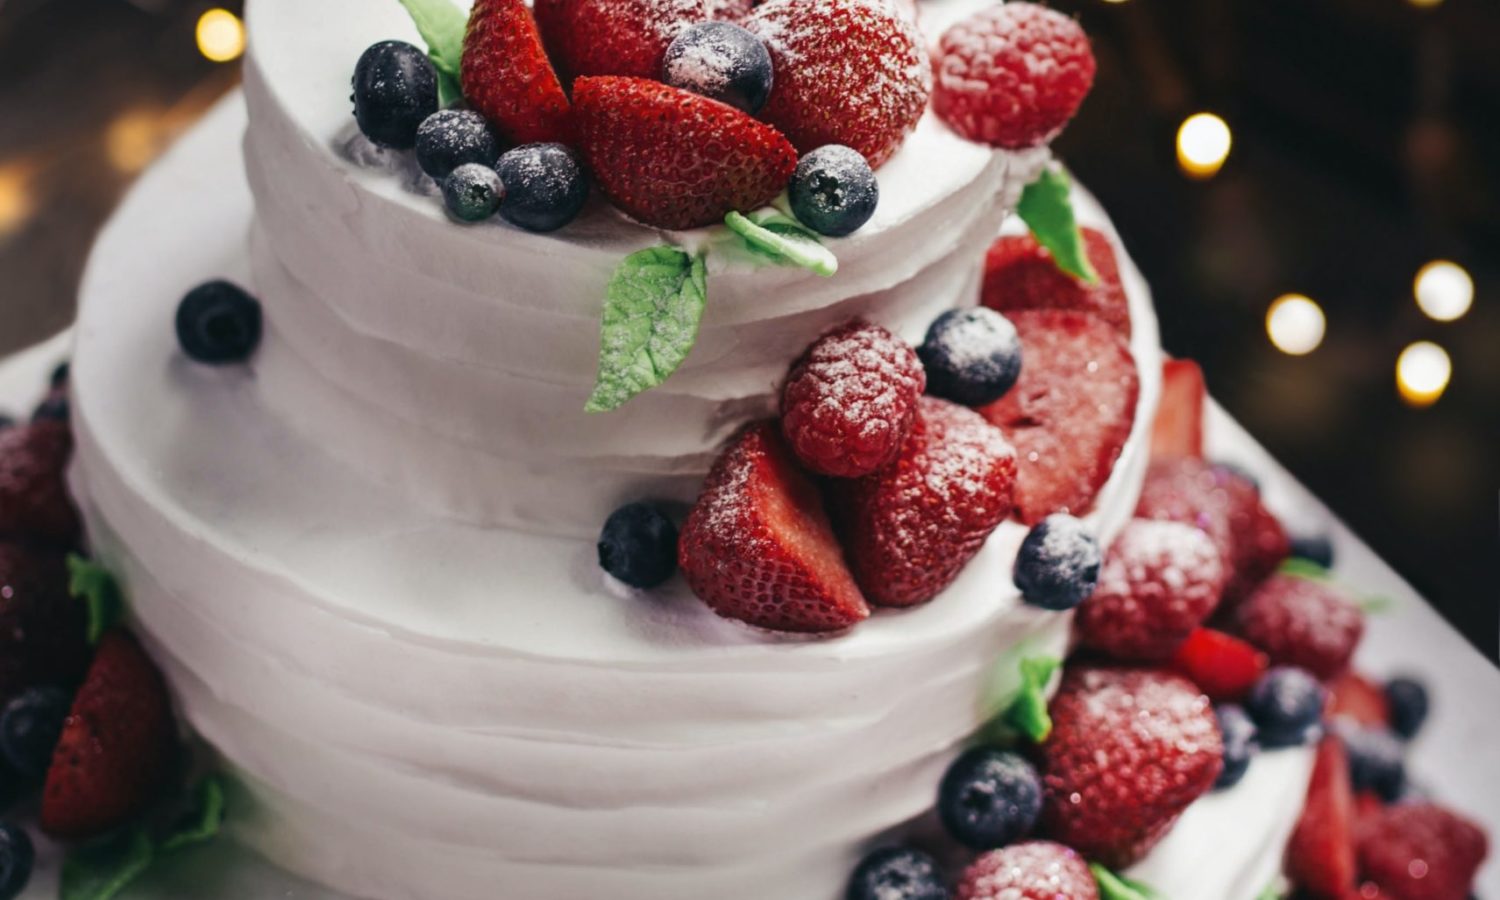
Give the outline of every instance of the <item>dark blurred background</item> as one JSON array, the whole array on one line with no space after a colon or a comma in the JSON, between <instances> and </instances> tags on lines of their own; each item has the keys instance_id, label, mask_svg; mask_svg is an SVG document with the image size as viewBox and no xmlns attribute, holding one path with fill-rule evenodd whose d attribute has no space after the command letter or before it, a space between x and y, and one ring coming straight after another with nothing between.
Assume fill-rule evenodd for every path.
<instances>
[{"instance_id":1,"label":"dark blurred background","mask_svg":"<svg viewBox=\"0 0 1500 900\"><path fill-rule=\"evenodd\" d=\"M1079 15L1094 38L1101 69L1094 94L1057 149L1109 209L1155 291L1167 349L1202 362L1212 391L1229 410L1493 660L1500 640L1500 591L1496 578L1500 503L1500 46L1500 1L1480 0L1054 0ZM92 236L134 176L237 79L239 5L176 0L0 0L0 354L63 328Z\"/></svg>"}]
</instances>

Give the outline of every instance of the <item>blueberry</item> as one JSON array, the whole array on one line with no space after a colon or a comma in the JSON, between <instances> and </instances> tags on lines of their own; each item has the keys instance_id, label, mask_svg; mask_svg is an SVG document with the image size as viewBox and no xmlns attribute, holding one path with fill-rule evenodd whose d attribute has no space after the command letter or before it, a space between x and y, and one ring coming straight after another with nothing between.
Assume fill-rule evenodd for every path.
<instances>
[{"instance_id":1,"label":"blueberry","mask_svg":"<svg viewBox=\"0 0 1500 900\"><path fill-rule=\"evenodd\" d=\"M1391 726L1395 733L1405 739L1410 739L1419 732L1427 717L1429 710L1429 698L1425 686L1417 680L1407 677L1398 677L1390 680L1384 688L1390 711Z\"/></svg>"},{"instance_id":2,"label":"blueberry","mask_svg":"<svg viewBox=\"0 0 1500 900\"><path fill-rule=\"evenodd\" d=\"M1258 477L1238 463L1220 461L1213 463L1212 468L1221 474L1247 483L1258 493L1262 490Z\"/></svg>"},{"instance_id":3,"label":"blueberry","mask_svg":"<svg viewBox=\"0 0 1500 900\"><path fill-rule=\"evenodd\" d=\"M853 233L865 224L873 214L879 202L879 186L867 161L859 152L842 145L830 144L818 148L802 157L795 169L788 188L792 212L801 223L822 235L839 237Z\"/></svg>"},{"instance_id":4,"label":"blueberry","mask_svg":"<svg viewBox=\"0 0 1500 900\"><path fill-rule=\"evenodd\" d=\"M452 109L438 111L423 121L416 134L416 158L423 171L434 179L443 180L455 169L464 164L476 163L492 168L500 154L499 142L485 117L474 111Z\"/></svg>"},{"instance_id":5,"label":"blueberry","mask_svg":"<svg viewBox=\"0 0 1500 900\"><path fill-rule=\"evenodd\" d=\"M1015 562L1014 579L1027 604L1056 611L1070 610L1092 594L1097 583L1102 560L1098 541L1078 518L1064 514L1053 514L1034 526L1023 541Z\"/></svg>"},{"instance_id":6,"label":"blueberry","mask_svg":"<svg viewBox=\"0 0 1500 900\"><path fill-rule=\"evenodd\" d=\"M45 421L68 421L70 413L70 403L66 391L53 389L34 410L32 416L32 422Z\"/></svg>"},{"instance_id":7,"label":"blueberry","mask_svg":"<svg viewBox=\"0 0 1500 900\"><path fill-rule=\"evenodd\" d=\"M262 314L259 302L240 287L227 281L217 280L202 284L188 292L178 307L175 324L179 343L189 357L201 363L218 364L238 362L247 359L259 344L262 333Z\"/></svg>"},{"instance_id":8,"label":"blueberry","mask_svg":"<svg viewBox=\"0 0 1500 900\"><path fill-rule=\"evenodd\" d=\"M666 581L676 570L678 531L672 520L656 507L645 503L632 503L618 509L608 517L599 538L597 547L600 566L613 577L635 588L652 588Z\"/></svg>"},{"instance_id":9,"label":"blueberry","mask_svg":"<svg viewBox=\"0 0 1500 900\"><path fill-rule=\"evenodd\" d=\"M442 182L442 191L446 207L453 217L464 222L478 222L492 217L499 209L505 193L505 187L499 174L491 167L477 163L468 163L455 168Z\"/></svg>"},{"instance_id":10,"label":"blueberry","mask_svg":"<svg viewBox=\"0 0 1500 900\"><path fill-rule=\"evenodd\" d=\"M1326 569L1333 566L1334 553L1331 541L1327 535L1313 535L1309 536L1294 537L1291 542L1290 556L1303 559L1314 563Z\"/></svg>"},{"instance_id":11,"label":"blueberry","mask_svg":"<svg viewBox=\"0 0 1500 900\"><path fill-rule=\"evenodd\" d=\"M871 852L858 866L852 875L845 894L845 900L947 900L949 894L936 862L931 856L918 850L901 847L887 847Z\"/></svg>"},{"instance_id":12,"label":"blueberry","mask_svg":"<svg viewBox=\"0 0 1500 900\"><path fill-rule=\"evenodd\" d=\"M25 831L10 823L0 823L0 900L13 900L22 893L30 879L35 857L33 844Z\"/></svg>"},{"instance_id":13,"label":"blueberry","mask_svg":"<svg viewBox=\"0 0 1500 900\"><path fill-rule=\"evenodd\" d=\"M398 41L384 41L369 47L358 60L353 78L353 98L356 120L362 132L376 144L399 149L410 149L415 145L419 126L438 109L438 80L435 68L425 53L411 44Z\"/></svg>"},{"instance_id":14,"label":"blueberry","mask_svg":"<svg viewBox=\"0 0 1500 900\"><path fill-rule=\"evenodd\" d=\"M69 361L65 360L56 365L50 374L49 379L49 387L53 390L66 387L69 382L71 374Z\"/></svg>"},{"instance_id":15,"label":"blueberry","mask_svg":"<svg viewBox=\"0 0 1500 900\"><path fill-rule=\"evenodd\" d=\"M500 209L501 216L514 225L533 232L549 232L562 227L577 217L588 197L590 185L576 157L562 144L542 143L519 146L502 155L496 167L505 186L505 197Z\"/></svg>"},{"instance_id":16,"label":"blueberry","mask_svg":"<svg viewBox=\"0 0 1500 900\"><path fill-rule=\"evenodd\" d=\"M16 420L11 415L0 413L0 431L13 427L17 424Z\"/></svg>"},{"instance_id":17,"label":"blueberry","mask_svg":"<svg viewBox=\"0 0 1500 900\"><path fill-rule=\"evenodd\" d=\"M70 707L71 699L68 693L57 687L30 688L8 702L0 714L0 755L17 774L27 779L36 779L45 775Z\"/></svg>"},{"instance_id":18,"label":"blueberry","mask_svg":"<svg viewBox=\"0 0 1500 900\"><path fill-rule=\"evenodd\" d=\"M1223 769L1214 787L1222 789L1232 787L1241 781L1259 748L1255 723L1241 706L1233 704L1221 704L1215 710L1223 742Z\"/></svg>"},{"instance_id":19,"label":"blueberry","mask_svg":"<svg viewBox=\"0 0 1500 900\"><path fill-rule=\"evenodd\" d=\"M1280 666L1269 671L1253 686L1244 705L1257 725L1261 745L1269 749L1309 743L1321 733L1321 720L1326 700L1324 688L1315 678L1304 670Z\"/></svg>"},{"instance_id":20,"label":"blueberry","mask_svg":"<svg viewBox=\"0 0 1500 900\"><path fill-rule=\"evenodd\" d=\"M970 407L983 406L999 399L1014 386L1020 374L1022 362L1022 348L1016 329L1002 314L983 307L947 311L933 322L917 352L926 369L928 393Z\"/></svg>"},{"instance_id":21,"label":"blueberry","mask_svg":"<svg viewBox=\"0 0 1500 900\"><path fill-rule=\"evenodd\" d=\"M1027 835L1035 825L1041 809L1042 789L1039 775L1031 764L1018 754L989 748L975 748L963 754L947 770L939 788L938 813L949 833L959 842L973 849L994 849L1013 842Z\"/></svg>"},{"instance_id":22,"label":"blueberry","mask_svg":"<svg viewBox=\"0 0 1500 900\"><path fill-rule=\"evenodd\" d=\"M1404 746L1396 736L1384 729L1364 727L1355 722L1341 719L1334 723L1333 730L1343 744L1347 753L1351 782L1356 791L1373 791L1389 803L1401 798L1405 787Z\"/></svg>"},{"instance_id":23,"label":"blueberry","mask_svg":"<svg viewBox=\"0 0 1500 900\"><path fill-rule=\"evenodd\" d=\"M665 51L662 69L664 83L714 99L753 115L764 105L771 91L773 80L773 64L768 49L758 36L742 27L726 22L715 21L696 24L681 31Z\"/></svg>"}]
</instances>

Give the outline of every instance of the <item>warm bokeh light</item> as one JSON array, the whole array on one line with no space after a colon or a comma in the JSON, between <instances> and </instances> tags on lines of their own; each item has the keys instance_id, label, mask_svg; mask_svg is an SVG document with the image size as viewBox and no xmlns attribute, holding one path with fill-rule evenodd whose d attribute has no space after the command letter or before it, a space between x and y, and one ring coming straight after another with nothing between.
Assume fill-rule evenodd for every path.
<instances>
[{"instance_id":1,"label":"warm bokeh light","mask_svg":"<svg viewBox=\"0 0 1500 900\"><path fill-rule=\"evenodd\" d=\"M156 158L166 140L161 115L157 112L145 109L128 110L110 123L104 135L106 154L112 165L121 173L130 174L142 170Z\"/></svg>"},{"instance_id":2,"label":"warm bokeh light","mask_svg":"<svg viewBox=\"0 0 1500 900\"><path fill-rule=\"evenodd\" d=\"M30 172L21 165L0 166L0 238L4 238L19 230L32 213L34 206L34 202L30 185Z\"/></svg>"},{"instance_id":3,"label":"warm bokeh light","mask_svg":"<svg viewBox=\"0 0 1500 900\"><path fill-rule=\"evenodd\" d=\"M1431 8L1436 7L1442 4L1443 0L1408 0L1409 4L1415 7L1422 8Z\"/></svg>"},{"instance_id":4,"label":"warm bokeh light","mask_svg":"<svg viewBox=\"0 0 1500 900\"><path fill-rule=\"evenodd\" d=\"M1439 399L1450 382L1452 370L1451 361L1446 351L1435 343L1424 341L1419 341L1408 346L1399 356L1396 368L1397 386L1401 396L1409 405L1420 407L1430 406Z\"/></svg>"},{"instance_id":5,"label":"warm bokeh light","mask_svg":"<svg viewBox=\"0 0 1500 900\"><path fill-rule=\"evenodd\" d=\"M1182 123L1177 136L1177 152L1179 165L1186 174L1196 178L1209 178L1216 174L1224 165L1232 146L1232 135L1228 124L1219 116L1206 112L1192 115Z\"/></svg>"},{"instance_id":6,"label":"warm bokeh light","mask_svg":"<svg viewBox=\"0 0 1500 900\"><path fill-rule=\"evenodd\" d=\"M1457 320L1469 311L1474 297L1474 283L1468 272L1456 263L1444 260L1437 260L1427 264L1420 269L1414 281L1414 292L1418 305L1423 312L1434 320L1445 322Z\"/></svg>"},{"instance_id":7,"label":"warm bokeh light","mask_svg":"<svg viewBox=\"0 0 1500 900\"><path fill-rule=\"evenodd\" d=\"M197 47L204 57L215 62L228 62L239 58L245 50L245 33L243 23L235 14L225 9L215 8L207 11L199 18L196 29Z\"/></svg>"},{"instance_id":8,"label":"warm bokeh light","mask_svg":"<svg viewBox=\"0 0 1500 900\"><path fill-rule=\"evenodd\" d=\"M1267 312L1266 329L1272 343L1278 350L1289 355L1299 356L1309 354L1322 343L1326 330L1326 318L1320 306L1308 297L1296 294L1290 294L1281 297L1273 302Z\"/></svg>"}]
</instances>

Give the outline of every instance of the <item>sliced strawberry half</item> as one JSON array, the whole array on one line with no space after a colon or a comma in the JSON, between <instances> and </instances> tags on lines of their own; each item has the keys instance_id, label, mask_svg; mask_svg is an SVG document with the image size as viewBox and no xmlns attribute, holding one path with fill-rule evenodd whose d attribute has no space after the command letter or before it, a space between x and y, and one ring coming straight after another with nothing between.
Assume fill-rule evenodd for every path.
<instances>
[{"instance_id":1,"label":"sliced strawberry half","mask_svg":"<svg viewBox=\"0 0 1500 900\"><path fill-rule=\"evenodd\" d=\"M1096 229L1085 227L1081 229L1086 254L1099 280L1091 285L1059 269L1050 253L1031 234L1002 236L993 243L986 255L982 299L984 305L1003 313L1033 309L1062 309L1093 313L1128 336L1131 330L1130 313L1114 250L1108 236Z\"/></svg>"},{"instance_id":2,"label":"sliced strawberry half","mask_svg":"<svg viewBox=\"0 0 1500 900\"><path fill-rule=\"evenodd\" d=\"M1352 671L1348 671L1328 682L1329 699L1327 713L1330 717L1341 717L1350 719L1368 727L1385 728L1390 727L1390 712L1388 699L1381 685L1364 676Z\"/></svg>"},{"instance_id":3,"label":"sliced strawberry half","mask_svg":"<svg viewBox=\"0 0 1500 900\"><path fill-rule=\"evenodd\" d=\"M1203 457L1204 414L1206 388L1202 370L1197 363L1191 360L1168 359L1163 365L1162 393L1153 427L1151 453L1153 459L1181 457Z\"/></svg>"},{"instance_id":4,"label":"sliced strawberry half","mask_svg":"<svg viewBox=\"0 0 1500 900\"><path fill-rule=\"evenodd\" d=\"M1178 648L1172 660L1172 668L1192 680L1214 701L1236 701L1244 697L1265 672L1268 664L1265 655L1249 644L1231 635L1209 628L1199 628L1194 630Z\"/></svg>"},{"instance_id":5,"label":"sliced strawberry half","mask_svg":"<svg viewBox=\"0 0 1500 900\"><path fill-rule=\"evenodd\" d=\"M1328 736L1320 742L1305 806L1288 846L1285 861L1287 875L1308 896L1317 900L1345 900L1355 887L1356 869L1354 834L1355 807L1346 754L1342 744L1336 737Z\"/></svg>"},{"instance_id":6,"label":"sliced strawberry half","mask_svg":"<svg viewBox=\"0 0 1500 900\"><path fill-rule=\"evenodd\" d=\"M508 141L515 144L543 142L572 143L573 135L569 101L544 49L537 23L523 0L475 0L465 38L461 72L462 89L468 102L489 120Z\"/></svg>"},{"instance_id":7,"label":"sliced strawberry half","mask_svg":"<svg viewBox=\"0 0 1500 900\"><path fill-rule=\"evenodd\" d=\"M80 840L98 836L131 820L154 800L172 761L175 732L167 691L158 670L133 638L117 630L102 638L81 688L77 693L45 779L40 821L45 833L64 840Z\"/></svg>"},{"instance_id":8,"label":"sliced strawberry half","mask_svg":"<svg viewBox=\"0 0 1500 900\"><path fill-rule=\"evenodd\" d=\"M1023 364L1019 382L999 401L980 411L1011 440L1018 453L1017 513L1024 523L1034 524L1054 512L1082 515L1088 511L1110 474L1131 431L1139 392L1139 379L1134 360L1124 338L1101 319L1085 313L1055 310L1024 310L1009 314L1023 345Z\"/></svg>"},{"instance_id":9,"label":"sliced strawberry half","mask_svg":"<svg viewBox=\"0 0 1500 900\"><path fill-rule=\"evenodd\" d=\"M797 163L797 152L781 133L739 110L708 98L646 79L618 77L579 78L574 87L575 114L583 152L601 189L620 209L645 224L666 229L686 229L720 223L729 211L751 211L768 203L784 189Z\"/></svg>"},{"instance_id":10,"label":"sliced strawberry half","mask_svg":"<svg viewBox=\"0 0 1500 900\"><path fill-rule=\"evenodd\" d=\"M719 615L771 630L806 633L840 632L868 617L871 612L845 562L816 485L799 470L774 421L762 421L744 429L712 468L700 497L684 524L679 545L679 563L693 591Z\"/></svg>"}]
</instances>

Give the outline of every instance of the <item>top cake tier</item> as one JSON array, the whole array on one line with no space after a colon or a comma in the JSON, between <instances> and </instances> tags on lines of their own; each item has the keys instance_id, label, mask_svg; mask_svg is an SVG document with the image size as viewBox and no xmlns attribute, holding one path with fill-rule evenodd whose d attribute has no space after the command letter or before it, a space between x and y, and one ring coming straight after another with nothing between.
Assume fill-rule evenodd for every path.
<instances>
[{"instance_id":1,"label":"top cake tier","mask_svg":"<svg viewBox=\"0 0 1500 900\"><path fill-rule=\"evenodd\" d=\"M981 254L1023 186L1046 159L1045 149L1014 155L966 142L929 114L878 175L882 199L871 221L851 237L827 240L841 267L830 279L799 269L724 263L724 254L709 254L708 303L698 343L682 368L662 386L605 415L583 412L596 373L601 308L611 272L628 253L663 242L694 248L714 239L710 230L666 233L632 222L598 199L561 232L535 235L498 222L464 228L450 220L409 154L377 150L360 137L350 112L349 75L364 48L383 39L421 40L400 4L343 0L254 0L249 9L247 168L257 208L252 244L254 289L266 307L270 334L258 372L270 404L320 445L372 478L398 486L425 508L470 521L550 534L591 536L611 508L636 497L691 500L718 444L743 421L774 409L773 390L795 356L825 328L861 315L915 341L940 311L974 302ZM936 22L966 8L967 0L942 0L923 13Z\"/></svg>"}]
</instances>

